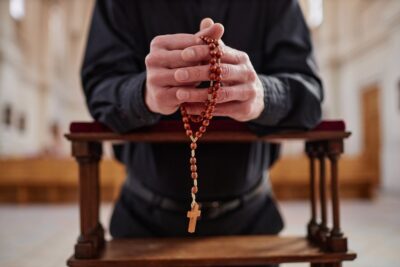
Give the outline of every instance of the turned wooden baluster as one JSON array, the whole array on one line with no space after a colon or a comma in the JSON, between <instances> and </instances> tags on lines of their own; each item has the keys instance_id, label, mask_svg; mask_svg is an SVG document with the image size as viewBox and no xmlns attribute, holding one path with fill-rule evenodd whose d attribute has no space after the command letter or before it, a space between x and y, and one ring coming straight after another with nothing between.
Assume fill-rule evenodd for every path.
<instances>
[{"instance_id":1,"label":"turned wooden baluster","mask_svg":"<svg viewBox=\"0 0 400 267\"><path fill-rule=\"evenodd\" d=\"M310 241L316 241L316 236L318 228L317 219L317 192L316 188L315 169L315 163L317 155L317 151L315 142L309 142L307 143L306 144L306 151L308 158L309 156L310 168L310 179L309 183L310 189L310 197L311 213L311 217L309 222L307 226L307 236Z\"/></svg>"},{"instance_id":2,"label":"turned wooden baluster","mask_svg":"<svg viewBox=\"0 0 400 267\"><path fill-rule=\"evenodd\" d=\"M332 209L332 215L333 225L328 241L329 246L328 247L329 250L335 252L343 252L347 251L347 239L341 231L340 222L339 184L338 177L338 160L344 149L343 140L334 140L328 142L327 147L327 151L328 155L331 165L331 187Z\"/></svg>"},{"instance_id":3,"label":"turned wooden baluster","mask_svg":"<svg viewBox=\"0 0 400 267\"><path fill-rule=\"evenodd\" d=\"M75 258L82 259L96 258L104 244L104 231L102 226L99 221L99 203L100 199L99 184L99 163L102 153L102 148L100 143L94 142L87 142L73 141L72 146L72 154L76 159L79 165L79 197L80 219L80 235L75 246Z\"/></svg>"},{"instance_id":4,"label":"turned wooden baluster","mask_svg":"<svg viewBox=\"0 0 400 267\"><path fill-rule=\"evenodd\" d=\"M325 166L326 149L325 142L319 142L317 149L317 154L320 166L319 170L320 172L319 187L320 201L321 217L321 221L319 225L317 236L317 241L320 247L325 250L327 247L327 240L329 233L329 229L327 223L327 208L326 185L326 164Z\"/></svg>"}]
</instances>

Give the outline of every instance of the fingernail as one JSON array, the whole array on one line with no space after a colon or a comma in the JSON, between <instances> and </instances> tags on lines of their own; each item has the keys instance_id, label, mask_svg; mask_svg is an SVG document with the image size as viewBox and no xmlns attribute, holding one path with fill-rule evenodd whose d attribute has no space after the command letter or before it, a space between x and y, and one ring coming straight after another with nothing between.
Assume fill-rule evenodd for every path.
<instances>
[{"instance_id":1,"label":"fingernail","mask_svg":"<svg viewBox=\"0 0 400 267\"><path fill-rule=\"evenodd\" d=\"M190 48L187 48L182 51L182 56L184 60L189 60L194 58L195 57L195 53L194 49Z\"/></svg>"},{"instance_id":2,"label":"fingernail","mask_svg":"<svg viewBox=\"0 0 400 267\"><path fill-rule=\"evenodd\" d=\"M178 90L176 94L177 98L180 100L185 100L189 98L189 93L183 90Z\"/></svg>"},{"instance_id":3,"label":"fingernail","mask_svg":"<svg viewBox=\"0 0 400 267\"><path fill-rule=\"evenodd\" d=\"M187 70L184 70L180 69L175 72L175 76L177 80L184 81L189 79L189 74Z\"/></svg>"}]
</instances>

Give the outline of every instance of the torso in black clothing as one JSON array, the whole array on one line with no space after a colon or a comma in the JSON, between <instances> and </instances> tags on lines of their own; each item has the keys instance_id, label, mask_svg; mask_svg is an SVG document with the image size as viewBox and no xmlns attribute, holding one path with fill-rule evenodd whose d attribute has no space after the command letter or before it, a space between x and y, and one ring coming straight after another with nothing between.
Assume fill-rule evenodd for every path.
<instances>
[{"instance_id":1,"label":"torso in black clothing","mask_svg":"<svg viewBox=\"0 0 400 267\"><path fill-rule=\"evenodd\" d=\"M157 35L179 33L194 33L198 31L201 18L209 17L225 26L225 32L222 39L228 46L247 52L256 71L260 71L268 23L268 6L270 2L262 0L254 1L239 0L235 1L222 0L193 1L181 0L163 1L157 0L135 1L129 1L113 0L112 23L122 37L129 43L135 44L133 48L138 57L143 58L148 54L150 41ZM199 173L199 189L198 199L203 200L211 200L228 198L237 196L247 191L256 184L269 164L269 145L257 142L240 144L226 143L217 143L207 144L200 141L197 153ZM188 162L190 153L189 144L127 144L124 159L129 175L129 179L140 179L148 187L162 195L181 200L189 199L191 182ZM165 116L161 119L179 119L179 113L169 116ZM145 68L143 59L142 63L143 71ZM215 120L211 123L219 123Z\"/></svg>"}]
</instances>

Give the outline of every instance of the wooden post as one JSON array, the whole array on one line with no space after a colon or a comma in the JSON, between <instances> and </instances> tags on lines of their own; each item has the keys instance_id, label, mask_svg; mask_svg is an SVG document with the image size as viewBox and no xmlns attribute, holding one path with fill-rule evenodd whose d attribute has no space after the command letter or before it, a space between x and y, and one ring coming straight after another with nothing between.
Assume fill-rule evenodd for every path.
<instances>
[{"instance_id":1,"label":"wooden post","mask_svg":"<svg viewBox=\"0 0 400 267\"><path fill-rule=\"evenodd\" d=\"M307 226L307 236L310 241L316 241L316 235L318 230L317 217L317 196L315 176L315 162L317 153L315 142L307 142L306 145L306 152L309 159L310 165L310 182L309 180L310 195L311 217L309 222Z\"/></svg>"},{"instance_id":2,"label":"wooden post","mask_svg":"<svg viewBox=\"0 0 400 267\"><path fill-rule=\"evenodd\" d=\"M329 245L328 247L330 251L339 252L347 252L347 240L341 231L340 222L340 215L339 192L338 169L338 160L342 152L343 154L343 140L334 140L328 142L327 150L329 158L331 165L331 187L332 209L332 214L333 226L328 241Z\"/></svg>"},{"instance_id":3,"label":"wooden post","mask_svg":"<svg viewBox=\"0 0 400 267\"><path fill-rule=\"evenodd\" d=\"M318 231L317 236L318 243L322 249L326 250L327 246L327 238L329 234L329 229L327 225L327 209L326 186L326 172L325 159L326 155L325 142L320 142L318 146L318 158L320 166L320 175L319 188L320 198L321 216L321 220Z\"/></svg>"},{"instance_id":4,"label":"wooden post","mask_svg":"<svg viewBox=\"0 0 400 267\"><path fill-rule=\"evenodd\" d=\"M99 221L99 204L100 200L99 183L99 163L102 152L101 144L97 142L77 141L73 141L72 146L72 154L76 159L79 165L79 197L80 219L80 235L75 246L75 258L80 259L86 259L95 258L99 253L104 245L104 231L102 226Z\"/></svg>"}]
</instances>

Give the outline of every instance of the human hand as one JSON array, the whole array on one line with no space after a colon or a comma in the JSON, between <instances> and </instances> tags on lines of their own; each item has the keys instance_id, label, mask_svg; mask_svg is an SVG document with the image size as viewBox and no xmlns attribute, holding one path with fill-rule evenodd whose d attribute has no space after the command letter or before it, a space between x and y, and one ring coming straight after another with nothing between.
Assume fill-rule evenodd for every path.
<instances>
[{"instance_id":1,"label":"human hand","mask_svg":"<svg viewBox=\"0 0 400 267\"><path fill-rule=\"evenodd\" d=\"M264 108L264 91L263 86L258 76L253 67L248 55L244 52L225 46L222 41L220 47L223 52L221 60L222 76L223 87L219 88L217 102L213 115L218 116L227 116L239 121L248 121L256 118L260 115ZM176 96L180 102L186 102L185 106L188 114L199 115L204 109L204 102L208 97L207 89L200 89L193 86L186 86L176 90ZM187 66L181 67L175 71L175 77L178 82L191 84L209 79L209 65L208 64L197 66ZM209 50L206 45L194 45L183 50L181 54L184 62L206 62L210 59ZM213 24L212 20L207 22L209 28Z\"/></svg>"},{"instance_id":2,"label":"human hand","mask_svg":"<svg viewBox=\"0 0 400 267\"><path fill-rule=\"evenodd\" d=\"M150 53L145 57L146 71L146 75L145 102L147 106L152 112L167 115L174 113L178 108L181 103L186 102L178 98L177 91L181 88L195 88L201 80L193 81L182 81L183 78L182 73L176 73L176 69L198 65L199 61L184 60L187 52L182 52L189 47L207 47L199 37L203 35L216 39L220 39L224 31L222 24L215 24L209 19L204 19L201 24L201 28L199 32L195 34L176 34L155 36L150 45Z\"/></svg>"}]
</instances>

